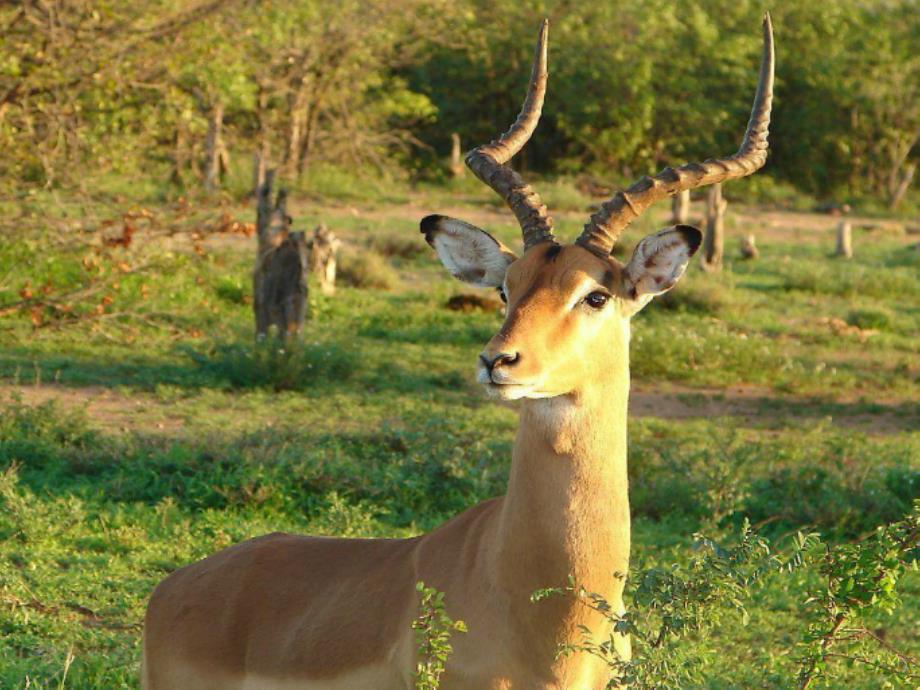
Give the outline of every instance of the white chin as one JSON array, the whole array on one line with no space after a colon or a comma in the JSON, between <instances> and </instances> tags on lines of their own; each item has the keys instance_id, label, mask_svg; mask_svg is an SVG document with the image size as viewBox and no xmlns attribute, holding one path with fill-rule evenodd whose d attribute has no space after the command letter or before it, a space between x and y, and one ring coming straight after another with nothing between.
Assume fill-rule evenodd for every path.
<instances>
[{"instance_id":1,"label":"white chin","mask_svg":"<svg viewBox=\"0 0 920 690\"><path fill-rule=\"evenodd\" d=\"M500 385L500 384L489 383L485 385L486 390L490 397L495 397L504 400L516 400L526 398L539 398L544 396L533 390L532 386L511 384Z\"/></svg>"}]
</instances>

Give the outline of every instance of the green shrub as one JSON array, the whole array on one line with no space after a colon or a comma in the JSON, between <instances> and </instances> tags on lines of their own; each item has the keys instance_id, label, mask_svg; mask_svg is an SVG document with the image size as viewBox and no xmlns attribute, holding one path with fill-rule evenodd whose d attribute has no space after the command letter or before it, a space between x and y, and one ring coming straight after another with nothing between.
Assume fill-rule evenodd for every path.
<instances>
[{"instance_id":1,"label":"green shrub","mask_svg":"<svg viewBox=\"0 0 920 690\"><path fill-rule=\"evenodd\" d=\"M391 290L399 284L399 277L397 272L387 261L385 257L375 251L365 251L343 250L338 258L337 277L341 283L357 288Z\"/></svg>"},{"instance_id":2,"label":"green shrub","mask_svg":"<svg viewBox=\"0 0 920 690\"><path fill-rule=\"evenodd\" d=\"M243 285L243 280L239 278L224 277L217 282L214 287L215 292L218 298L227 302L234 304L246 304L251 297L251 285Z\"/></svg>"},{"instance_id":3,"label":"green shrub","mask_svg":"<svg viewBox=\"0 0 920 690\"><path fill-rule=\"evenodd\" d=\"M680 283L672 290L658 297L653 303L664 309L716 316L722 314L735 303L736 298L730 285L722 284L703 276L695 276Z\"/></svg>"},{"instance_id":4,"label":"green shrub","mask_svg":"<svg viewBox=\"0 0 920 690\"><path fill-rule=\"evenodd\" d=\"M462 620L453 621L446 612L443 593L433 588L426 587L423 581L419 581L416 586L419 597L419 616L412 622L419 659L414 677L416 690L437 690L440 686L440 678L445 669L445 663L453 650L449 641L453 632L465 633L468 629Z\"/></svg>"},{"instance_id":5,"label":"green shrub","mask_svg":"<svg viewBox=\"0 0 920 690\"><path fill-rule=\"evenodd\" d=\"M850 325L863 329L887 330L891 327L893 319L890 312L878 309L862 309L850 312L846 320Z\"/></svg>"},{"instance_id":6,"label":"green shrub","mask_svg":"<svg viewBox=\"0 0 920 690\"><path fill-rule=\"evenodd\" d=\"M373 251L385 257L397 257L405 259L412 259L429 253L430 249L419 232L397 234L392 233L373 235L370 241L370 246Z\"/></svg>"},{"instance_id":7,"label":"green shrub","mask_svg":"<svg viewBox=\"0 0 920 690\"><path fill-rule=\"evenodd\" d=\"M717 687L708 672L716 666L733 681L730 687L745 687L739 668L724 668L724 650L710 646L719 627L727 624L733 612L747 624L749 607L756 605L756 594L772 581L789 585L804 580L807 593L804 603L808 625L805 630L782 631L782 647L797 639L796 654L771 655L770 663L783 687L807 688L861 665L886 687L909 687L917 680L918 664L871 629L878 614L889 616L903 607L898 589L907 590L905 574L917 569L920 544L920 500L903 520L881 527L862 542L838 544L823 541L818 533L795 534L790 547L779 549L745 523L737 540L714 539L695 534L693 555L664 566L634 567L630 573L631 593L626 612L621 614L613 605L572 578L567 587L539 590L532 595L535 602L553 596L571 597L606 618L612 632L600 640L583 627L581 641L560 646L559 655L588 654L602 661L609 671L609 688L627 686L634 690L681 690L688 687ZM628 660L621 655L615 638L630 635L633 655Z\"/></svg>"},{"instance_id":8,"label":"green shrub","mask_svg":"<svg viewBox=\"0 0 920 690\"><path fill-rule=\"evenodd\" d=\"M356 354L350 349L334 343L306 343L294 342L283 344L273 338L249 344L238 343L216 344L204 352L188 349L186 353L200 369L211 377L233 388L267 388L275 390L304 390L320 383L339 382L349 378L354 372L358 361Z\"/></svg>"}]
</instances>

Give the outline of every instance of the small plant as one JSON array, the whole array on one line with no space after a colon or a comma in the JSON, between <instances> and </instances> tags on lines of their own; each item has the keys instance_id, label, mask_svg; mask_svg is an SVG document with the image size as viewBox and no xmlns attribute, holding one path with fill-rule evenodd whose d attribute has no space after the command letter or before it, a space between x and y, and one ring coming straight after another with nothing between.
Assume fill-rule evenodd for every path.
<instances>
[{"instance_id":1,"label":"small plant","mask_svg":"<svg viewBox=\"0 0 920 690\"><path fill-rule=\"evenodd\" d=\"M303 390L319 382L341 381L351 376L356 369L356 358L350 351L330 343L293 343L282 344L272 338L250 344L235 343L214 345L207 353L187 349L188 356L205 372L235 388L256 388L265 387L277 390Z\"/></svg>"},{"instance_id":2,"label":"small plant","mask_svg":"<svg viewBox=\"0 0 920 690\"><path fill-rule=\"evenodd\" d=\"M707 681L702 672L706 661L699 649L691 653L682 641L717 628L727 613L737 612L747 624L746 606L757 588L769 577L801 570L818 575L805 600L812 622L798 646L802 651L786 674L795 678L798 690L807 690L814 682L832 679L831 660L869 666L889 682L914 686L920 678L920 662L894 648L864 622L872 612L893 613L901 604L896 587L908 569L916 570L920 556L920 501L915 503L913 512L901 521L879 528L864 541L830 546L815 533L795 535L791 551L783 557L745 522L735 546L727 548L704 536L695 534L696 554L687 565L675 564L666 568L651 568L635 572L632 610L620 616L602 596L589 591L572 579L567 587L540 590L533 595L534 601L555 595L573 596L608 620L612 629L606 639L597 640L585 629L582 641L561 646L559 655L586 653L602 659L610 671L608 689L627 685L632 690L674 690ZM624 634L632 636L633 657L628 660L619 655L614 639Z\"/></svg>"},{"instance_id":3,"label":"small plant","mask_svg":"<svg viewBox=\"0 0 920 690\"><path fill-rule=\"evenodd\" d=\"M416 586L420 601L420 615L412 624L416 640L419 658L415 675L415 690L437 690L449 656L453 650L449 642L452 632L468 632L464 621L453 621L446 613L444 603L444 594L434 588L426 587L423 581L419 581Z\"/></svg>"},{"instance_id":4,"label":"small plant","mask_svg":"<svg viewBox=\"0 0 920 690\"><path fill-rule=\"evenodd\" d=\"M824 544L815 564L820 577L819 583L810 589L806 605L812 621L800 645L804 653L798 658L799 670L797 686L801 690L807 690L813 683L832 677L831 661L868 665L889 680L915 687L920 679L920 662L902 653L866 625L867 614L878 611L890 614L902 605L896 587L908 569L917 570L920 559L920 501L915 501L913 512L901 521L879 528L864 541L831 547Z\"/></svg>"},{"instance_id":5,"label":"small plant","mask_svg":"<svg viewBox=\"0 0 920 690\"><path fill-rule=\"evenodd\" d=\"M224 277L215 284L214 289L216 296L226 302L234 304L247 304L251 302L251 288L248 286L244 286L243 279L236 277Z\"/></svg>"},{"instance_id":6,"label":"small plant","mask_svg":"<svg viewBox=\"0 0 920 690\"><path fill-rule=\"evenodd\" d=\"M371 236L370 247L376 252L385 257L397 257L405 259L413 259L417 257L426 255L429 249L418 233L402 233L398 234L384 234Z\"/></svg>"},{"instance_id":7,"label":"small plant","mask_svg":"<svg viewBox=\"0 0 920 690\"><path fill-rule=\"evenodd\" d=\"M736 612L747 622L746 606L756 585L770 572L798 567L802 562L801 554L814 540L813 536L800 538L790 558L782 559L773 552L768 542L756 534L746 522L740 533L737 545L727 548L699 534L694 536L696 554L688 564L674 564L669 567L644 569L634 573L633 610L620 616L601 595L589 591L573 580L567 587L541 590L534 594L534 601L554 595L573 596L605 617L611 625L611 631L606 639L598 641L586 629L580 642L562 645L559 655L586 653L602 659L610 671L608 689L627 685L633 690L678 690L703 679L701 673L702 659L686 650L680 643L689 636L704 633L719 625L727 613ZM633 658L628 660L619 655L615 639L624 635L632 636Z\"/></svg>"},{"instance_id":8,"label":"small plant","mask_svg":"<svg viewBox=\"0 0 920 690\"><path fill-rule=\"evenodd\" d=\"M864 329L880 330L882 331L890 329L892 325L892 317L889 312L877 309L862 309L860 310L855 310L849 313L846 320L849 325Z\"/></svg>"},{"instance_id":9,"label":"small plant","mask_svg":"<svg viewBox=\"0 0 920 690\"><path fill-rule=\"evenodd\" d=\"M389 290L395 288L399 282L399 277L396 271L379 252L372 251L343 251L340 256L337 271L338 278L344 284L359 288Z\"/></svg>"}]
</instances>

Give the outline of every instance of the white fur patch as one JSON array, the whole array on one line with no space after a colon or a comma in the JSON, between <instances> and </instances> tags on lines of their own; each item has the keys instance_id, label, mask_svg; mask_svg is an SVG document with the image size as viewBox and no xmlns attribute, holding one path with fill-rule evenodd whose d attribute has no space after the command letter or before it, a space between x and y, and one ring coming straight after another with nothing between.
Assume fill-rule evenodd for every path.
<instances>
[{"instance_id":1,"label":"white fur patch","mask_svg":"<svg viewBox=\"0 0 920 690\"><path fill-rule=\"evenodd\" d=\"M479 287L498 287L502 285L507 268L516 258L510 250L486 232L466 222L441 216L426 233L426 239L436 251L441 262L455 278Z\"/></svg>"},{"instance_id":2,"label":"white fur patch","mask_svg":"<svg viewBox=\"0 0 920 690\"><path fill-rule=\"evenodd\" d=\"M632 296L637 299L648 298L661 294L672 288L684 273L689 260L699 245L698 241L694 244L689 243L686 231L674 228L668 228L645 238L640 242L625 269L625 276L628 283L627 290L632 292Z\"/></svg>"}]
</instances>

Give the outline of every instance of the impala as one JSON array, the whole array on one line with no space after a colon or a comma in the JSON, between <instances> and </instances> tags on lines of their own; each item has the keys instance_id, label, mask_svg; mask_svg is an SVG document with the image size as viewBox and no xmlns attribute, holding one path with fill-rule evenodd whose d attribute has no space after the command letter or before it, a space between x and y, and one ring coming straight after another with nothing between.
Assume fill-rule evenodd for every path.
<instances>
[{"instance_id":1,"label":"impala","mask_svg":"<svg viewBox=\"0 0 920 690\"><path fill-rule=\"evenodd\" d=\"M749 175L765 164L773 81L773 41L769 17L765 15L763 59L752 114L739 151L730 157L681 166L640 180L599 207L573 245L557 243L546 208L535 191L506 163L525 145L538 123L547 86L547 23L541 29L528 92L518 119L500 139L470 152L465 160L475 175L505 199L523 230L523 254L519 257L486 232L460 220L431 215L421 221L421 231L451 274L473 285L500 289L508 304L504 324L478 357L478 380L497 398L522 401L507 494L468 509L431 533L411 539L341 539L272 534L244 542L170 574L153 592L145 623L143 682L146 690L294 690L405 690L412 687L416 656L411 624L418 614L415 586L420 579L445 593L448 614L467 623L469 634L455 636L442 687L446 690L605 688L605 669L586 654L555 658L559 643L580 639L580 625L601 636L609 632L600 618L578 602L560 597L532 604L531 595L538 588L563 584L569 575L622 610L623 573L629 568L630 528L626 465L630 319L655 296L673 287L701 242L700 231L688 226L669 227L640 241L625 265L610 256L622 230L654 201L687 189ZM629 657L629 639L617 638L619 653Z\"/></svg>"}]
</instances>

